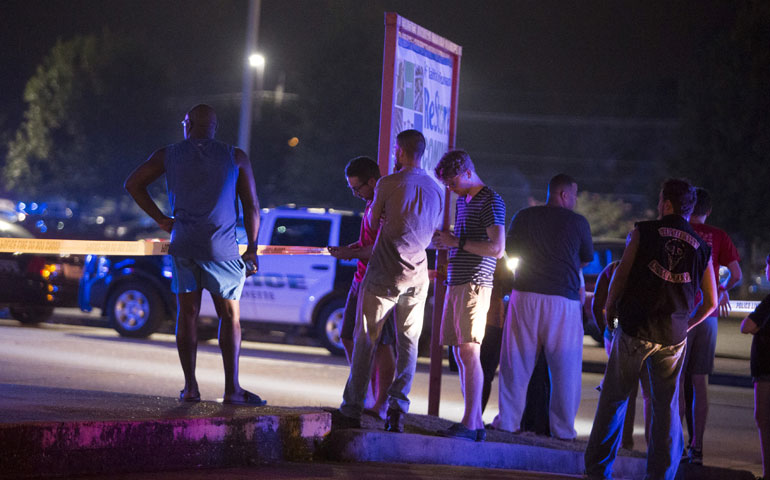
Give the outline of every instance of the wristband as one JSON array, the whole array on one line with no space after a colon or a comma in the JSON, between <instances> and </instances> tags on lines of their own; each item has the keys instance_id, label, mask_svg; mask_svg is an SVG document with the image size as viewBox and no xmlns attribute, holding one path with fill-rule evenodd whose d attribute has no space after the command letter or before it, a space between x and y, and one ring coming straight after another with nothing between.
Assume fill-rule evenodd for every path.
<instances>
[{"instance_id":1,"label":"wristband","mask_svg":"<svg viewBox=\"0 0 770 480\"><path fill-rule=\"evenodd\" d=\"M721 285L719 286L718 287L718 292L723 292L727 291L726 287L725 287Z\"/></svg>"},{"instance_id":2,"label":"wristband","mask_svg":"<svg viewBox=\"0 0 770 480\"><path fill-rule=\"evenodd\" d=\"M464 237L460 237L459 240L458 244L458 248L459 250L463 250L466 242L466 238Z\"/></svg>"}]
</instances>

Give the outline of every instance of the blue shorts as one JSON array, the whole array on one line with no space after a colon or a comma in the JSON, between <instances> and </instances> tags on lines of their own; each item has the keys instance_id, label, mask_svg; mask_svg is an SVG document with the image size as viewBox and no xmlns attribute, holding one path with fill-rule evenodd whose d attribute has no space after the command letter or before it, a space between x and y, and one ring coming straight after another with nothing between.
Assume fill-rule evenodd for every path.
<instances>
[{"instance_id":1,"label":"blue shorts","mask_svg":"<svg viewBox=\"0 0 770 480\"><path fill-rule=\"evenodd\" d=\"M245 265L242 259L222 261L203 261L180 257L172 256L174 270L172 280L172 291L177 294L194 292L206 288L212 295L231 300L239 300L241 295L245 280Z\"/></svg>"}]
</instances>

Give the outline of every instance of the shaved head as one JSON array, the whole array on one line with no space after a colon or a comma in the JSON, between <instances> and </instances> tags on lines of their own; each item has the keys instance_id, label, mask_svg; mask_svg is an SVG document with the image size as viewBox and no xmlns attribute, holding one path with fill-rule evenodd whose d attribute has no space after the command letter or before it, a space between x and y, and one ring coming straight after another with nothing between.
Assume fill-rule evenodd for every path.
<instances>
[{"instance_id":1,"label":"shaved head","mask_svg":"<svg viewBox=\"0 0 770 480\"><path fill-rule=\"evenodd\" d=\"M217 123L217 119L215 111L211 106L204 104L200 104L193 107L187 114L185 120L189 122L187 129L188 133L187 137L196 138L213 138L216 131Z\"/></svg>"}]
</instances>

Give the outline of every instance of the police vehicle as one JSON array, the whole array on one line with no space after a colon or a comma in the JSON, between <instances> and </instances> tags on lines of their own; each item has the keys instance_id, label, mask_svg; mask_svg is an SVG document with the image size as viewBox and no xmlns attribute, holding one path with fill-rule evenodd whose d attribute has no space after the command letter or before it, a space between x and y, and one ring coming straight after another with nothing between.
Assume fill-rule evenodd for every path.
<instances>
[{"instance_id":1,"label":"police vehicle","mask_svg":"<svg viewBox=\"0 0 770 480\"><path fill-rule=\"evenodd\" d=\"M344 353L340 339L341 324L346 297L356 266L356 260L345 261L326 255L264 255L259 257L259 272L247 278L240 303L240 319L244 328L254 325L285 331L299 329L316 336L330 352L340 355ZM86 312L98 307L121 335L129 337L146 337L158 329L162 323L176 317L176 300L170 288L173 271L170 257L166 255L141 257L93 255L87 258L80 286L80 308ZM331 209L282 207L262 210L258 241L259 245L320 247L346 245L358 240L361 216L351 212ZM200 316L215 318L216 314L210 295L204 291ZM240 243L246 243L244 231L239 227L237 234Z\"/></svg>"}]
</instances>

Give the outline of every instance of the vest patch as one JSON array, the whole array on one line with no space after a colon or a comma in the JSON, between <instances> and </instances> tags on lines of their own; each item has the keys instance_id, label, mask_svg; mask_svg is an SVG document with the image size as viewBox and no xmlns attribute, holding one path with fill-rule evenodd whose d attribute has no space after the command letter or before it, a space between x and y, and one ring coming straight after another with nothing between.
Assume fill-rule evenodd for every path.
<instances>
[{"instance_id":1,"label":"vest patch","mask_svg":"<svg viewBox=\"0 0 770 480\"><path fill-rule=\"evenodd\" d=\"M694 249L698 250L700 243L693 236L688 233L678 229L667 227L659 227L658 230L659 235L663 237L673 237L684 241L691 245Z\"/></svg>"},{"instance_id":2,"label":"vest patch","mask_svg":"<svg viewBox=\"0 0 770 480\"><path fill-rule=\"evenodd\" d=\"M648 265L648 267L655 275L664 280L671 283L691 283L691 277L689 272L677 273L673 273L664 267L656 260L652 260Z\"/></svg>"}]
</instances>

